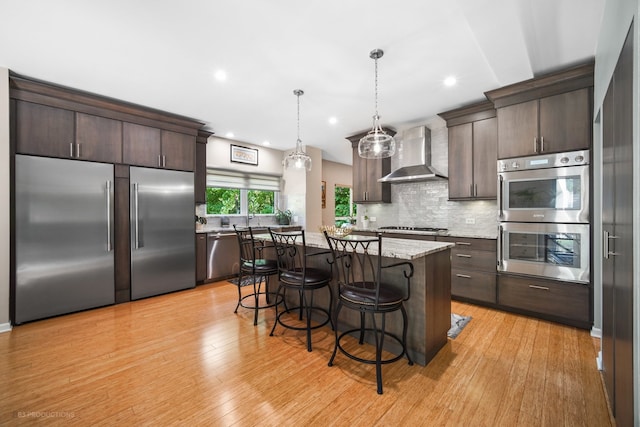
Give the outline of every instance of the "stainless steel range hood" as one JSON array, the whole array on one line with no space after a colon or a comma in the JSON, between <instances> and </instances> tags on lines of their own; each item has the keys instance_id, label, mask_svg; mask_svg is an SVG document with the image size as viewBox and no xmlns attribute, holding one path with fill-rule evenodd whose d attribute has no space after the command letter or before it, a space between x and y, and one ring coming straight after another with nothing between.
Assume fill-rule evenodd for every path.
<instances>
[{"instance_id":1,"label":"stainless steel range hood","mask_svg":"<svg viewBox=\"0 0 640 427\"><path fill-rule=\"evenodd\" d=\"M431 165L431 134L430 130L424 126L419 126L402 132L402 136L398 144L396 156L398 157L399 167L389 174L379 179L378 182L395 183L401 183L423 181L437 179L448 179L448 177L434 169Z\"/></svg>"}]
</instances>

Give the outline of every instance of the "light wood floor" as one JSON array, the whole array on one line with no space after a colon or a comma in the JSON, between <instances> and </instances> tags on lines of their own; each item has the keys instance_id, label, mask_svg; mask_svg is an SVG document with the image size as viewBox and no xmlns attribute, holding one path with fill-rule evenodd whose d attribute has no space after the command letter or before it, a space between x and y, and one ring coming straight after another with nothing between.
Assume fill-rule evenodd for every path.
<instances>
[{"instance_id":1,"label":"light wood floor","mask_svg":"<svg viewBox=\"0 0 640 427\"><path fill-rule=\"evenodd\" d=\"M225 281L177 293L31 323L0 335L0 425L20 425L42 420L49 425L279 425L363 425L405 426L422 425L485 426L610 426L600 375L596 369L594 346L589 332L466 304L452 302L453 312L474 317L461 334L447 344L427 367L409 366L403 361L383 367L384 395L376 395L374 368L354 362L339 354L334 367L326 366L333 346L333 335L329 328L314 331L313 353L306 352L303 334L278 328L274 337L268 337L274 314L269 309L260 313L259 324L253 327L252 314L247 309L233 315L237 289Z\"/></svg>"}]
</instances>

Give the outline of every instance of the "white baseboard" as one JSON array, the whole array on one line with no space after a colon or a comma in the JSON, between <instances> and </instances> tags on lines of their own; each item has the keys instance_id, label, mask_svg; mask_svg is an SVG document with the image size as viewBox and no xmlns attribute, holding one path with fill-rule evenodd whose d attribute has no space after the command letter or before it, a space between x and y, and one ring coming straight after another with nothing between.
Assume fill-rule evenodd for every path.
<instances>
[{"instance_id":1,"label":"white baseboard","mask_svg":"<svg viewBox=\"0 0 640 427\"><path fill-rule=\"evenodd\" d=\"M0 333L7 332L11 331L12 329L11 324L9 323L1 323L0 326Z\"/></svg>"},{"instance_id":2,"label":"white baseboard","mask_svg":"<svg viewBox=\"0 0 640 427\"><path fill-rule=\"evenodd\" d=\"M597 369L600 371L604 370L603 369L602 360L602 352L600 351L599 350L598 355L596 358Z\"/></svg>"},{"instance_id":3,"label":"white baseboard","mask_svg":"<svg viewBox=\"0 0 640 427\"><path fill-rule=\"evenodd\" d=\"M602 332L600 328L598 328L592 327L590 335L593 337L597 338L601 338L602 336Z\"/></svg>"}]
</instances>

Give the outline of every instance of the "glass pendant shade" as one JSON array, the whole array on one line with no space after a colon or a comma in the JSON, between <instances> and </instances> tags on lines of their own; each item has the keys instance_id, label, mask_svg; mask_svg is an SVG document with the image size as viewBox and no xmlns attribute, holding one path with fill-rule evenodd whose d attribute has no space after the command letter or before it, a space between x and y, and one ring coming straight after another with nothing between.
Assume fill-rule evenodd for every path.
<instances>
[{"instance_id":1,"label":"glass pendant shade","mask_svg":"<svg viewBox=\"0 0 640 427\"><path fill-rule=\"evenodd\" d=\"M286 156L283 162L285 168L307 169L305 170L310 172L312 165L312 161L310 156L305 153L302 147L302 142L300 138L300 96L305 93L301 90L297 89L292 92L297 96L297 133L298 137L296 143L295 151Z\"/></svg>"},{"instance_id":2,"label":"glass pendant shade","mask_svg":"<svg viewBox=\"0 0 640 427\"><path fill-rule=\"evenodd\" d=\"M380 125L380 117L378 113L378 75L377 60L383 56L384 52L378 48L370 52L370 58L374 59L375 63L375 113L373 117L373 127L364 137L360 139L358 146L358 152L360 157L365 158L374 159L390 157L394 155L396 150L396 143L393 137L385 132Z\"/></svg>"}]
</instances>

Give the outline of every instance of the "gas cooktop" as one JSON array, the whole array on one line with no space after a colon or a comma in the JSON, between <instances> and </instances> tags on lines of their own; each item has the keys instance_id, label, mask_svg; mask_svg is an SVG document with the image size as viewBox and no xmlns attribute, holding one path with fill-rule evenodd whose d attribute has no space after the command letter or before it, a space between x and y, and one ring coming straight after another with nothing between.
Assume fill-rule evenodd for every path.
<instances>
[{"instance_id":1,"label":"gas cooktop","mask_svg":"<svg viewBox=\"0 0 640 427\"><path fill-rule=\"evenodd\" d=\"M443 233L449 231L445 228L425 227L419 227L399 226L383 226L378 229L385 230L398 230L417 231L426 232Z\"/></svg>"}]
</instances>

